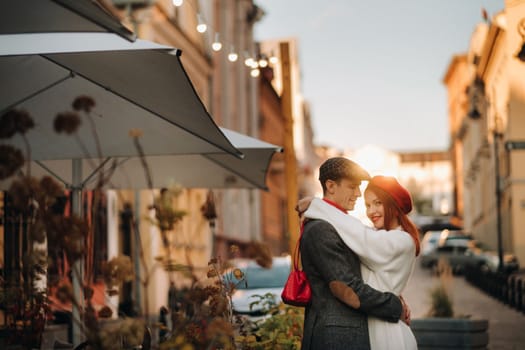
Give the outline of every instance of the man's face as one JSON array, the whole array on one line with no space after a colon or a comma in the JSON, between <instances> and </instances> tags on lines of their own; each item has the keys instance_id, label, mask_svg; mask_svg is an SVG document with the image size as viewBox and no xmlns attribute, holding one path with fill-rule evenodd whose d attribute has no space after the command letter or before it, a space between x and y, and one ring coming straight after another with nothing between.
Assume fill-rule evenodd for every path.
<instances>
[{"instance_id":1,"label":"man's face","mask_svg":"<svg viewBox=\"0 0 525 350\"><path fill-rule=\"evenodd\" d=\"M346 210L350 211L354 209L356 201L361 195L360 185L362 181L358 181L346 179L343 179L338 183L329 179L326 184L327 186L327 193L324 197L334 202Z\"/></svg>"}]
</instances>

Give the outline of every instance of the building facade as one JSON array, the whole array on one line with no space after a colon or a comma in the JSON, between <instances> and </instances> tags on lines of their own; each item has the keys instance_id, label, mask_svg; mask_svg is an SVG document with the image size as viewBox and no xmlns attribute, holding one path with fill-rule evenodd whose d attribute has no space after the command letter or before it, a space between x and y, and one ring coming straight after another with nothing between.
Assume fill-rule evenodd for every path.
<instances>
[{"instance_id":1,"label":"building facade","mask_svg":"<svg viewBox=\"0 0 525 350\"><path fill-rule=\"evenodd\" d=\"M268 191L261 193L262 205L262 218L261 222L262 228L262 238L270 247L274 255L279 255L289 251L286 239L283 238L286 231L288 216L286 215L288 198L286 189L285 168L287 163L283 153L274 155L269 171L267 174ZM274 77L273 73L274 69L270 66L262 69L262 73L259 82L260 122L260 137L261 139L274 144L284 144L285 132L285 117L283 116L280 97L275 90L272 84Z\"/></svg>"},{"instance_id":2,"label":"building facade","mask_svg":"<svg viewBox=\"0 0 525 350\"><path fill-rule=\"evenodd\" d=\"M516 56L522 48L524 36L525 0L505 1L505 8L486 23L481 23L473 33L468 53L452 61L444 80L449 93L449 115L456 186L456 201L460 210L458 214L462 214L465 228L473 232L475 237L493 249L514 252L523 265L525 258L525 236L521 229L524 225L525 195L525 154L518 142L525 139L525 86L523 78L525 74L525 63Z\"/></svg>"},{"instance_id":3,"label":"building facade","mask_svg":"<svg viewBox=\"0 0 525 350\"><path fill-rule=\"evenodd\" d=\"M211 1L185 0L177 7L172 0L138 1L114 0L101 0L105 7L120 18L139 38L178 48L182 51L181 61L199 97L217 124L249 136L259 138L258 80L251 75L251 68L245 64L246 59L255 56L256 47L253 36L253 27L263 14L253 0L217 0ZM229 257L229 245L235 243L239 244L262 239L261 191L246 189L182 189L172 205L189 213L174 231L173 248L170 252L170 261L183 264L192 264L199 273L205 273L210 256ZM149 209L154 199L149 191L119 191L119 193L110 192L109 196L112 206L122 211L124 203L131 203L134 208L134 215L139 224L144 253L151 269L164 251L159 231L148 217L155 214ZM166 279L166 272L155 268L151 274L142 266L138 266L137 287L141 278L148 277L149 309L155 312L165 303L170 279ZM203 216L201 209L211 196L217 216L211 223ZM117 233L121 222L117 214L111 222L110 228ZM136 299L139 303L142 299L140 288L135 287ZM112 243L117 252L122 250L122 241ZM196 26L206 24L206 31L201 33ZM133 251L136 260L138 252ZM222 45L217 51L217 43Z\"/></svg>"}]
</instances>

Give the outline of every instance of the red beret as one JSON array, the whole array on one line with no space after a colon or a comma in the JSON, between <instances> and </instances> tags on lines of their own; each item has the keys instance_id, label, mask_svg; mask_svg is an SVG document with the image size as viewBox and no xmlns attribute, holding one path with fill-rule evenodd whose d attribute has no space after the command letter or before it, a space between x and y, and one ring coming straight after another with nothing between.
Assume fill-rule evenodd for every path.
<instances>
[{"instance_id":1,"label":"red beret","mask_svg":"<svg viewBox=\"0 0 525 350\"><path fill-rule=\"evenodd\" d=\"M393 198L395 202L404 214L408 214L412 209L412 200L409 192L403 187L399 183L394 177L386 176L374 176L369 182L368 186L378 188L384 191Z\"/></svg>"}]
</instances>

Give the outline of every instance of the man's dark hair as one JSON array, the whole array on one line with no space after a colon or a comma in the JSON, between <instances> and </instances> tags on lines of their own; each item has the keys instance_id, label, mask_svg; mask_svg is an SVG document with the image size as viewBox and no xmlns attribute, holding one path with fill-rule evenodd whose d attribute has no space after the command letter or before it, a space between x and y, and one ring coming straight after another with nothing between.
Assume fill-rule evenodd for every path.
<instances>
[{"instance_id":1,"label":"man's dark hair","mask_svg":"<svg viewBox=\"0 0 525 350\"><path fill-rule=\"evenodd\" d=\"M331 180L339 183L343 179L359 182L364 181L368 181L370 177L369 173L356 163L344 157L333 157L328 159L320 166L319 173L319 180L323 189L324 194L326 191L326 181Z\"/></svg>"}]
</instances>

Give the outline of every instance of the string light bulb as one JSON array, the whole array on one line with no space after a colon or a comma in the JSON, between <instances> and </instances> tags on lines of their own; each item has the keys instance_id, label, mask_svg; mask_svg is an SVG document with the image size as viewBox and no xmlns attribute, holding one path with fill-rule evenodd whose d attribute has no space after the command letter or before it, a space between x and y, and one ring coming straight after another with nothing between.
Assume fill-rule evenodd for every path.
<instances>
[{"instance_id":1,"label":"string light bulb","mask_svg":"<svg viewBox=\"0 0 525 350\"><path fill-rule=\"evenodd\" d=\"M199 33L203 33L206 32L207 28L207 26L202 20L202 18L200 14L197 14L198 21L197 30Z\"/></svg>"},{"instance_id":2,"label":"string light bulb","mask_svg":"<svg viewBox=\"0 0 525 350\"><path fill-rule=\"evenodd\" d=\"M251 67L252 67L254 63L254 59L253 58L249 56L247 52L244 53L246 54L244 54L246 58L245 58L244 62L246 66Z\"/></svg>"},{"instance_id":3,"label":"string light bulb","mask_svg":"<svg viewBox=\"0 0 525 350\"><path fill-rule=\"evenodd\" d=\"M238 57L237 53L235 53L234 49L233 51L233 47L232 45L229 55L228 53L228 57L229 61L233 62L237 61Z\"/></svg>"},{"instance_id":4,"label":"string light bulb","mask_svg":"<svg viewBox=\"0 0 525 350\"><path fill-rule=\"evenodd\" d=\"M268 66L268 59L267 61L266 57L261 57L258 62L258 63L261 68L264 68Z\"/></svg>"},{"instance_id":5,"label":"string light bulb","mask_svg":"<svg viewBox=\"0 0 525 350\"><path fill-rule=\"evenodd\" d=\"M271 64L275 64L278 62L278 58L274 55L272 50L270 57L263 55L258 58L253 57L249 56L247 52L244 52L244 56L245 58L244 63L250 70L250 75L255 78L260 76L260 68L264 68ZM197 24L196 28L197 32L201 33L205 33L208 29L207 24L203 20L201 13L197 13ZM223 45L220 40L220 36L219 32L215 32L214 39L211 45L212 50L216 52L222 50ZM235 52L233 45L232 45L227 57L230 62L236 62L240 56ZM174 6L178 7L183 6L184 0L171 0Z\"/></svg>"},{"instance_id":6,"label":"string light bulb","mask_svg":"<svg viewBox=\"0 0 525 350\"><path fill-rule=\"evenodd\" d=\"M215 51L220 51L222 47L222 44L219 39L219 34L217 31L215 34L215 38L213 43L212 44L212 49Z\"/></svg>"}]
</instances>

